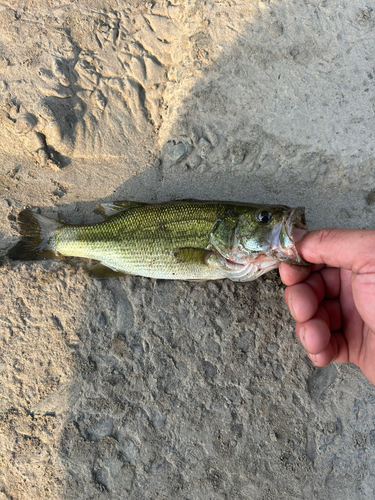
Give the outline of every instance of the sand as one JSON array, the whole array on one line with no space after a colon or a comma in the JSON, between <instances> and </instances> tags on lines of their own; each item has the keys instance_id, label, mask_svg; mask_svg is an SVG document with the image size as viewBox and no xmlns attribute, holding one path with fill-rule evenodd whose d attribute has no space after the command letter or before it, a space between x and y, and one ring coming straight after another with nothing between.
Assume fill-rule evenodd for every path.
<instances>
[{"instance_id":1,"label":"sand","mask_svg":"<svg viewBox=\"0 0 375 500\"><path fill-rule=\"evenodd\" d=\"M152 202L183 198L305 205L310 229L328 226L374 228L375 192L374 162L375 98L375 10L358 0L334 2L325 0L197 1L17 1L0 4L0 255L18 240L17 213L25 207L39 208L43 213L68 222L81 223L101 220L93 211L98 201L129 200ZM55 261L15 263L4 262L0 271L0 500L79 499L289 500L300 499L374 499L375 389L354 365L331 365L323 369L313 368L295 337L293 321L283 301L283 287L276 271L254 282L238 284L227 281L202 283L168 282L135 277L98 281L89 279L84 272L88 264L75 258Z\"/></svg>"}]
</instances>

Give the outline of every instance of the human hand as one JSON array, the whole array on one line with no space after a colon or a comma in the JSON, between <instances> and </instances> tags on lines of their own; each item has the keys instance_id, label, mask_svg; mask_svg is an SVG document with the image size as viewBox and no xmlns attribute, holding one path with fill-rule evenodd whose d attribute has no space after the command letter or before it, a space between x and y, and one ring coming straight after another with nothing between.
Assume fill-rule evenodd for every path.
<instances>
[{"instance_id":1,"label":"human hand","mask_svg":"<svg viewBox=\"0 0 375 500\"><path fill-rule=\"evenodd\" d=\"M296 330L297 336L306 350L308 356L316 366L323 367L332 362L351 362L358 366L369 381L375 385L375 230L330 229L309 232L296 244L298 252L307 261L314 264L309 268L282 263L279 268L281 279L287 287L285 291L285 300L296 322Z\"/></svg>"}]
</instances>

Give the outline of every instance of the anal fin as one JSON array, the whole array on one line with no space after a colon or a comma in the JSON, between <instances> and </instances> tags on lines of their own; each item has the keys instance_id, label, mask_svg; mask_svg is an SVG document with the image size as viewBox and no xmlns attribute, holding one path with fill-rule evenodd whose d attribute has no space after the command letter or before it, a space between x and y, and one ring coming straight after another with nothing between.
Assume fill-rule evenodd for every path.
<instances>
[{"instance_id":1,"label":"anal fin","mask_svg":"<svg viewBox=\"0 0 375 500\"><path fill-rule=\"evenodd\" d=\"M98 263L86 271L89 277L97 279L101 279L127 276L127 274L123 272L115 270L106 266L101 263Z\"/></svg>"}]
</instances>

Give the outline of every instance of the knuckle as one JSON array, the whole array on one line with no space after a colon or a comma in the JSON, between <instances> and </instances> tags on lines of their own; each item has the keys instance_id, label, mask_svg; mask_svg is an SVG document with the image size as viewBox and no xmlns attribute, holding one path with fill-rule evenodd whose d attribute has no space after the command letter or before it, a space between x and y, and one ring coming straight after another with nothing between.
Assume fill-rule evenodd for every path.
<instances>
[{"instance_id":1,"label":"knuckle","mask_svg":"<svg viewBox=\"0 0 375 500\"><path fill-rule=\"evenodd\" d=\"M326 258L327 254L331 254L334 248L340 240L340 231L336 229L332 228L325 228L317 231L315 236L316 238L314 246L316 254L319 258L319 262L326 263Z\"/></svg>"},{"instance_id":2,"label":"knuckle","mask_svg":"<svg viewBox=\"0 0 375 500\"><path fill-rule=\"evenodd\" d=\"M337 239L338 235L337 229L331 228L325 228L317 231L318 244L320 245L324 244L326 245L330 243L331 243Z\"/></svg>"}]
</instances>

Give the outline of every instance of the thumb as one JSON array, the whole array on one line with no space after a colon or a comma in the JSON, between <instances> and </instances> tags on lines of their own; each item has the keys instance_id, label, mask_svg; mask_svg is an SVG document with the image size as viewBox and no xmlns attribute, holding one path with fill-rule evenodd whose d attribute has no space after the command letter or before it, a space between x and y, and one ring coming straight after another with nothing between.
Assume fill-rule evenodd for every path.
<instances>
[{"instance_id":1,"label":"thumb","mask_svg":"<svg viewBox=\"0 0 375 500\"><path fill-rule=\"evenodd\" d=\"M296 244L297 250L304 259L311 263L318 264L324 264L335 267L343 268L351 270L355 273L360 273L375 272L375 230L337 229L323 229L309 232Z\"/></svg>"}]
</instances>

